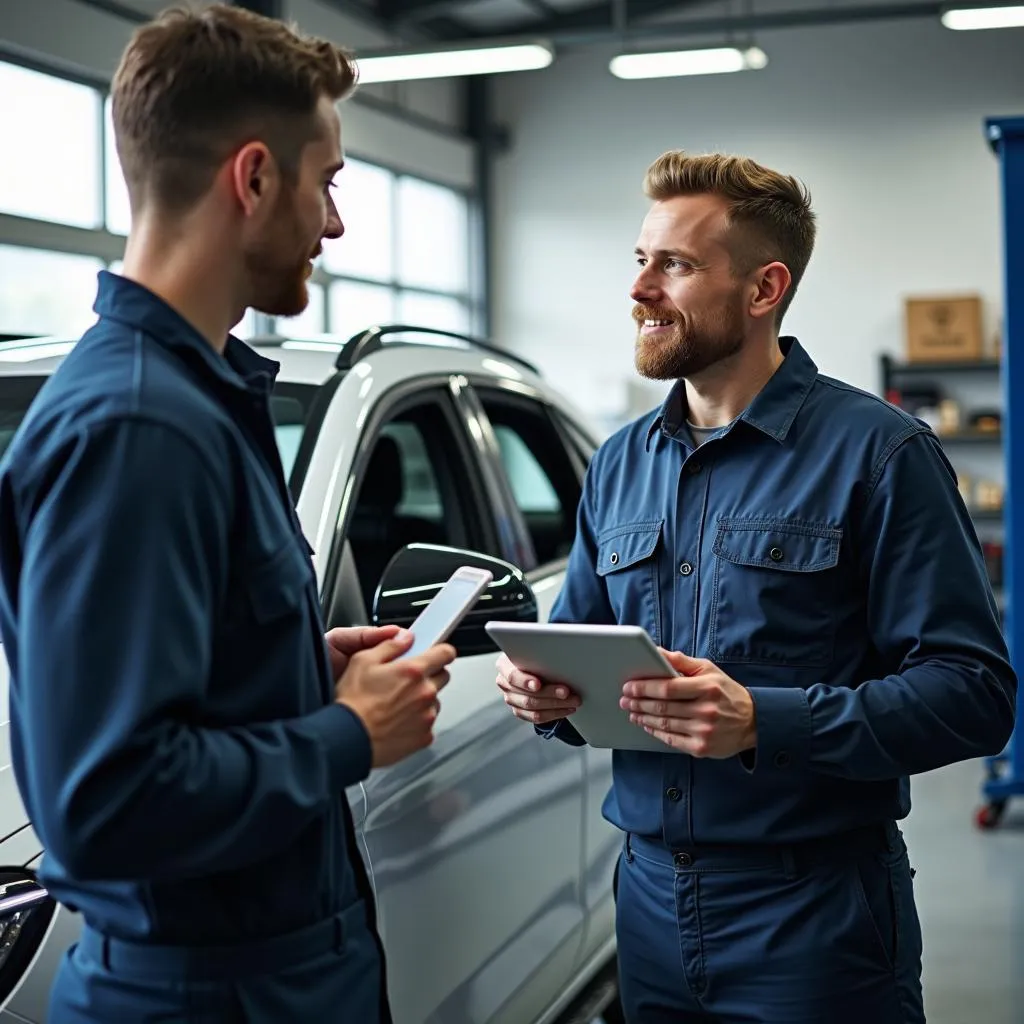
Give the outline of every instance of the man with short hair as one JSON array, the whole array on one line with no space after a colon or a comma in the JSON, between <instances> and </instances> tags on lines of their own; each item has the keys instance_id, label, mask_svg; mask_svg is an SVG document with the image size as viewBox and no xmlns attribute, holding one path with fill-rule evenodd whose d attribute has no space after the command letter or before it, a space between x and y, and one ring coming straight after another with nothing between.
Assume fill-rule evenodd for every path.
<instances>
[{"instance_id":1,"label":"man with short hair","mask_svg":"<svg viewBox=\"0 0 1024 1024\"><path fill-rule=\"evenodd\" d=\"M625 833L617 874L618 944L622 999L629 1024L918 1024L922 1022L921 937L906 846L896 822L909 813L909 775L1002 750L1013 728L1016 687L978 539L939 441L925 425L879 398L822 375L796 338L779 336L780 324L811 256L816 230L808 193L796 180L743 158L668 152L650 166L644 188L652 202L636 247L639 272L633 287L637 368L645 377L676 381L661 410L624 427L601 447L589 468L565 584L551 618L560 622L640 624L665 651L677 678L628 681L620 698L621 711L665 744L664 753L616 750L605 815ZM579 700L565 688L527 675L500 659L498 683L515 714L549 737L582 744L571 718Z\"/></svg>"},{"instance_id":2,"label":"man with short hair","mask_svg":"<svg viewBox=\"0 0 1024 1024\"><path fill-rule=\"evenodd\" d=\"M0 469L0 629L10 665L13 763L21 793L46 850L40 878L57 900L83 913L85 929L58 972L49 1013L55 1024L146 1024L161 1021L372 1024L389 1019L370 889L358 850L344 788L428 745L453 649L445 645L403 660L411 639L394 629L337 629L324 638L315 573L285 481L268 402L277 367L228 333L248 307L287 317L305 308L310 267L324 239L344 233L330 190L342 163L337 102L352 89L356 69L340 49L238 8L216 5L199 12L169 12L135 32L113 80L113 124L133 211L122 276L102 273L95 308L99 318L40 392Z\"/></svg>"}]
</instances>

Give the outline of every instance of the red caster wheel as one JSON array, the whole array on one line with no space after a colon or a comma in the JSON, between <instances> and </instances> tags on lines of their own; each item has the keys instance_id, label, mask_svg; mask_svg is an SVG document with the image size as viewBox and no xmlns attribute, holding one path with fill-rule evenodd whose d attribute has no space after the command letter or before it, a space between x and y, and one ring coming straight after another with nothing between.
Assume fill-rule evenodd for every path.
<instances>
[{"instance_id":1,"label":"red caster wheel","mask_svg":"<svg viewBox=\"0 0 1024 1024\"><path fill-rule=\"evenodd\" d=\"M978 828L984 830L990 830L995 828L999 823L1005 810L1006 800L995 800L977 809L975 816L975 823Z\"/></svg>"}]
</instances>

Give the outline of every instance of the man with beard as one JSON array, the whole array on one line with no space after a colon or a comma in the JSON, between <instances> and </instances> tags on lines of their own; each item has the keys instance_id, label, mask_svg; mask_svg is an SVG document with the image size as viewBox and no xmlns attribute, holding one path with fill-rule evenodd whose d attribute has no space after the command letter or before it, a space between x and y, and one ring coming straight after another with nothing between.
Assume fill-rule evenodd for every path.
<instances>
[{"instance_id":1,"label":"man with beard","mask_svg":"<svg viewBox=\"0 0 1024 1024\"><path fill-rule=\"evenodd\" d=\"M638 273L634 286L637 368L647 378L676 381L661 409L620 430L597 453L587 475L565 586L552 617L560 622L641 624L665 651L678 678L626 682L621 710L664 744L664 753L617 750L604 814L625 833L618 869L618 946L622 999L629 1024L916 1024L922 1022L921 937L907 852L897 821L909 813L909 775L1002 750L1013 728L1016 688L977 537L940 444L927 426L878 398L821 375L806 350L778 330L811 255L816 228L807 191L795 180L742 158L669 152L650 166L644 186L652 203L637 244ZM524 674L502 658L498 682L512 711L547 736L581 745L571 717L578 700L565 689Z\"/></svg>"},{"instance_id":2,"label":"man with beard","mask_svg":"<svg viewBox=\"0 0 1024 1024\"><path fill-rule=\"evenodd\" d=\"M228 334L248 306L285 317L303 310L311 258L344 229L329 190L342 163L337 102L352 88L356 69L338 48L228 5L169 13L137 30L113 80L113 123L134 217L121 276L102 273L95 308L99 318L43 389L7 454L0 475L0 625L11 671L12 753L17 782L46 852L40 878L57 900L82 912L86 928L58 972L49 1012L53 1022L377 1022L388 1019L381 954L344 788L428 745L453 649L445 645L404 660L411 638L393 629L337 629L324 637L314 569L286 486L268 400L277 366Z\"/></svg>"}]
</instances>

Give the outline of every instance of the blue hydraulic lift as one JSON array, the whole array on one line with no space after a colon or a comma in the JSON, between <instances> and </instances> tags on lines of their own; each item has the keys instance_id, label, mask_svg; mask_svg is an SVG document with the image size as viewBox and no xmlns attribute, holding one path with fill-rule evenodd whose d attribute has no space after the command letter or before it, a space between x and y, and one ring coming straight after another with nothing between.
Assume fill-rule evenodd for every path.
<instances>
[{"instance_id":1,"label":"blue hydraulic lift","mask_svg":"<svg viewBox=\"0 0 1024 1024\"><path fill-rule=\"evenodd\" d=\"M1004 514L1005 528L1004 556L1005 630L1012 662L1019 676L1024 676L1024 615L1016 615L1015 597L1024 594L1024 117L988 119L985 124L987 139L1000 161L1003 213L1004 277L1004 316L1002 341L1003 439L1006 477ZM1004 753L987 761L987 777L982 791L987 802L977 811L976 822L982 828L993 828L1000 820L1009 797L1024 794L1024 692L1018 698L1015 732Z\"/></svg>"}]
</instances>

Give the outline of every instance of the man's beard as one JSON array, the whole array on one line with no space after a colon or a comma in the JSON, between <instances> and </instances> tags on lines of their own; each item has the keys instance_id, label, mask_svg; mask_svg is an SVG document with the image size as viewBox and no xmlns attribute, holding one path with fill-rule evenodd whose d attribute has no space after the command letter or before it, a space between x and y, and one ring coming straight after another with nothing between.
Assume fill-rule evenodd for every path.
<instances>
[{"instance_id":1,"label":"man's beard","mask_svg":"<svg viewBox=\"0 0 1024 1024\"><path fill-rule=\"evenodd\" d=\"M707 328L698 332L688 327L677 313L660 307L637 304L632 311L638 330L635 349L635 365L638 372L647 379L663 381L693 377L717 363L736 354L742 347L742 321L737 311L731 307ZM663 334L650 337L640 333L645 320L672 321L672 329Z\"/></svg>"},{"instance_id":2,"label":"man's beard","mask_svg":"<svg viewBox=\"0 0 1024 1024\"><path fill-rule=\"evenodd\" d=\"M307 251L302 255L302 246L297 220L290 201L283 197L274 223L279 226L269 237L246 255L246 265L253 294L251 305L255 310L272 316L291 317L301 314L309 303L307 283L310 271L309 263L317 250Z\"/></svg>"}]
</instances>

